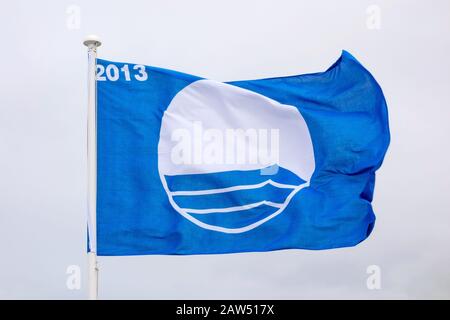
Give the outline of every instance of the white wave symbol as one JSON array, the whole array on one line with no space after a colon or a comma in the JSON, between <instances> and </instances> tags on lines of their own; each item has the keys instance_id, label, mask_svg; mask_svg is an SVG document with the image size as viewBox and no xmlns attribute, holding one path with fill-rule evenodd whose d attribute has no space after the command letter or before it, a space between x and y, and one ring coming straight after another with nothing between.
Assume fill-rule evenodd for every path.
<instances>
[{"instance_id":1,"label":"white wave symbol","mask_svg":"<svg viewBox=\"0 0 450 320\"><path fill-rule=\"evenodd\" d=\"M307 125L300 112L298 107L282 104L258 93L229 84L206 80L197 80L178 92L163 114L158 147L158 168L161 181L170 203L178 213L201 228L227 233L242 233L257 227L282 213L296 194L302 189L308 186L315 167L313 148L311 139ZM197 161L189 156L194 149L196 155L206 152L204 148L195 149L195 144L200 147L208 129L225 134L232 130L240 130L244 132L276 132L275 146L271 143L260 144L260 137L246 141L244 150L239 149L239 156L247 153L277 155L268 161L242 162L232 157L234 161ZM180 142L173 138L173 133L183 132L189 147L183 146L182 158L173 158L174 150L180 150ZM260 170L276 165L280 170L276 175L263 175ZM219 138L209 143L210 150L224 150ZM225 147L224 157L213 158L220 160L230 155ZM200 128L204 131L204 135L198 133Z\"/></svg>"}]
</instances>

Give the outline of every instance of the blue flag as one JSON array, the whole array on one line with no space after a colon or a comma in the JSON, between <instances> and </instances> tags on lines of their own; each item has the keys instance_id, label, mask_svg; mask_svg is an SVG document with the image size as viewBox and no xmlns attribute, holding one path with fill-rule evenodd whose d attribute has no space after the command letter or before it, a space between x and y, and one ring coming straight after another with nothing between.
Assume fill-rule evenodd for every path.
<instances>
[{"instance_id":1,"label":"blue flag","mask_svg":"<svg viewBox=\"0 0 450 320\"><path fill-rule=\"evenodd\" d=\"M386 103L381 89L370 73L348 52L343 51L341 57L325 72L284 77L223 83L164 69L134 64L97 60L97 141L98 145L97 176L97 255L204 254L261 251L297 248L302 249L326 249L356 245L367 237L374 227L375 217L371 204L374 190L375 172L381 165L390 140Z\"/></svg>"}]
</instances>

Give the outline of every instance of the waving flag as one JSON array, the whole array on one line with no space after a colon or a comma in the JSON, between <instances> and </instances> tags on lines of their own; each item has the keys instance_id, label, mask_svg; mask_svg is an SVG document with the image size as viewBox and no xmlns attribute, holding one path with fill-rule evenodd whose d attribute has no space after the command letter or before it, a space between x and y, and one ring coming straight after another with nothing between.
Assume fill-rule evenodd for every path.
<instances>
[{"instance_id":1,"label":"waving flag","mask_svg":"<svg viewBox=\"0 0 450 320\"><path fill-rule=\"evenodd\" d=\"M310 249L325 249L355 245L365 239L372 231L375 219L371 204L374 189L375 171L380 167L389 143L389 134L386 104L381 89L369 72L350 54L344 51L341 56L326 72L285 77L223 83L164 69L134 64L97 60L98 113L97 128L98 157L97 174L97 255L197 254L263 251L293 248Z\"/></svg>"}]
</instances>

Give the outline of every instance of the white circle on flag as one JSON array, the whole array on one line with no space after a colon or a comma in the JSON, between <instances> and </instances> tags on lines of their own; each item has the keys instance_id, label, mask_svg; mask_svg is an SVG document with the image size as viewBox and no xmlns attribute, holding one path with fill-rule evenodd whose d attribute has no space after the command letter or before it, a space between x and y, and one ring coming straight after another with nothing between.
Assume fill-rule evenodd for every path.
<instances>
[{"instance_id":1,"label":"white circle on flag","mask_svg":"<svg viewBox=\"0 0 450 320\"><path fill-rule=\"evenodd\" d=\"M296 193L308 185L315 168L313 145L307 125L297 107L282 104L258 93L229 84L208 80L199 80L192 83L177 93L163 115L158 146L158 168L162 184L174 209L184 217L202 228L225 233L240 233L252 230L282 213ZM279 167L283 175L273 176L264 171ZM261 175L255 178L255 170L260 170ZM230 219L235 224L229 227ZM286 179L290 176L297 179Z\"/></svg>"}]
</instances>

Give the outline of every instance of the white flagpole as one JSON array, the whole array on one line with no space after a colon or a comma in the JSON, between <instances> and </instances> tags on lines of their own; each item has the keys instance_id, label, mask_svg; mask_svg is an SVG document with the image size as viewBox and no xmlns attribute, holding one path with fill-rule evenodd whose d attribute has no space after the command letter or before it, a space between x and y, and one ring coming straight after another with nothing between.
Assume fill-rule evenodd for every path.
<instances>
[{"instance_id":1,"label":"white flagpole","mask_svg":"<svg viewBox=\"0 0 450 320\"><path fill-rule=\"evenodd\" d=\"M97 179L97 103L96 70L97 47L101 45L100 39L96 36L91 35L86 38L83 43L88 49L88 101L87 124L87 147L88 185L88 228L90 252L88 254L88 298L95 301L98 297L98 274L97 257L96 216Z\"/></svg>"}]
</instances>

